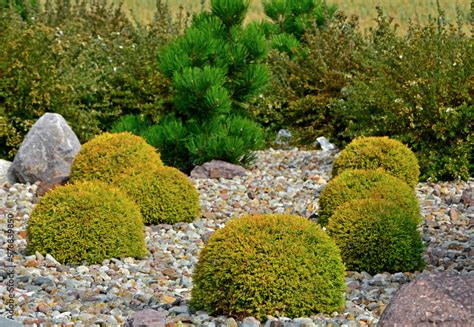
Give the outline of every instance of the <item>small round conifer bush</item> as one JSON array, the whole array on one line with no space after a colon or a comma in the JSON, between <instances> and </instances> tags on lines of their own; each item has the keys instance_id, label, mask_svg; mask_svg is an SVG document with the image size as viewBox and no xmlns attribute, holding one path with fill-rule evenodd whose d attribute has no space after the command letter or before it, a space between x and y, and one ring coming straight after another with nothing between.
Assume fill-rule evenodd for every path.
<instances>
[{"instance_id":1,"label":"small round conifer bush","mask_svg":"<svg viewBox=\"0 0 474 327\"><path fill-rule=\"evenodd\" d=\"M328 232L341 250L343 260L348 270L355 271L365 271L372 274L386 272L401 272L414 271L423 267L424 263L422 257L423 247L421 237L417 229L417 225L411 213L406 211L398 204L386 199L375 199L370 198L349 201L338 207L330 219L327 228Z\"/></svg>"},{"instance_id":2,"label":"small round conifer bush","mask_svg":"<svg viewBox=\"0 0 474 327\"><path fill-rule=\"evenodd\" d=\"M191 306L197 310L205 310L213 314L223 314L239 317L252 316L262 319L267 315L293 317L308 316L319 312L331 313L344 306L345 278L345 270L337 247L334 242L319 226L304 218L292 215L252 215L230 220L225 227L215 232L201 253L193 277L194 285L192 292Z\"/></svg>"},{"instance_id":3,"label":"small round conifer bush","mask_svg":"<svg viewBox=\"0 0 474 327\"><path fill-rule=\"evenodd\" d=\"M319 222L322 226L327 225L329 219L337 207L350 200L369 198L385 198L397 203L414 218L416 223L421 222L419 208L419 204L414 190L402 180L389 174L382 169L374 170L361 170L346 170L334 178L329 182L321 193L319 199Z\"/></svg>"},{"instance_id":4,"label":"small round conifer bush","mask_svg":"<svg viewBox=\"0 0 474 327\"><path fill-rule=\"evenodd\" d=\"M147 252L144 239L144 225L140 211L136 204L118 189L99 181L87 181L58 187L47 193L35 207L29 220L27 229L29 253L33 254L37 251L43 254L49 253L61 263L78 264L85 262L89 264L101 263L104 259L127 257L143 257Z\"/></svg>"},{"instance_id":5,"label":"small round conifer bush","mask_svg":"<svg viewBox=\"0 0 474 327\"><path fill-rule=\"evenodd\" d=\"M404 144L396 140L385 137L360 137L353 140L340 154L335 160L332 173L333 177L338 175L347 169L376 169L381 168L393 175L403 180L412 187L415 187L419 179L420 171L417 159L414 153Z\"/></svg>"},{"instance_id":6,"label":"small round conifer bush","mask_svg":"<svg viewBox=\"0 0 474 327\"><path fill-rule=\"evenodd\" d=\"M71 170L71 181L84 180L100 180L106 182L111 182L125 171L138 165L143 166L144 163L162 166L163 164L158 153L154 147L146 143L144 139L127 132L121 133L104 133L94 138L82 146L80 151L74 161Z\"/></svg>"},{"instance_id":7,"label":"small round conifer bush","mask_svg":"<svg viewBox=\"0 0 474 327\"><path fill-rule=\"evenodd\" d=\"M132 168L114 180L114 184L120 188L132 199L138 204L144 218L145 224L174 224L180 222L190 222L199 217L200 213L200 208L199 193L187 176L174 167L163 167L151 165L140 169Z\"/></svg>"}]
</instances>

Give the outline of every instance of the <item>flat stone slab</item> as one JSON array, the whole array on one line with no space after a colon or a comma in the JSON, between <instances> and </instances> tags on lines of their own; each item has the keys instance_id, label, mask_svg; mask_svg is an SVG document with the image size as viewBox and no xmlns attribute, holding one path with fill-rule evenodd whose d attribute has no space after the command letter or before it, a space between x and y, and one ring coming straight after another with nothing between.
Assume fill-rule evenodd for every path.
<instances>
[{"instance_id":1,"label":"flat stone slab","mask_svg":"<svg viewBox=\"0 0 474 327\"><path fill-rule=\"evenodd\" d=\"M381 317L378 326L385 327L410 326L473 326L474 318L474 276L463 275L452 272L443 272L439 273L432 273L424 276L403 286L394 296Z\"/></svg>"}]
</instances>

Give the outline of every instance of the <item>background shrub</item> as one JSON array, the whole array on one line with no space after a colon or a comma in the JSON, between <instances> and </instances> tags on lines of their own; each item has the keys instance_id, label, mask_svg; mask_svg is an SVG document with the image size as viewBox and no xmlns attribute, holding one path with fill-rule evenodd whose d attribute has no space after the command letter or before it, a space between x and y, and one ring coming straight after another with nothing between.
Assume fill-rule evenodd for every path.
<instances>
[{"instance_id":1,"label":"background shrub","mask_svg":"<svg viewBox=\"0 0 474 327\"><path fill-rule=\"evenodd\" d=\"M386 272L390 273L412 271L423 268L424 264L422 257L423 247L421 237L417 229L416 221L418 217L411 212L404 209L398 204L386 199L369 198L348 201L337 208L329 220L328 232L341 250L341 255L348 270L355 271L365 271L371 274Z\"/></svg>"},{"instance_id":2,"label":"background shrub","mask_svg":"<svg viewBox=\"0 0 474 327\"><path fill-rule=\"evenodd\" d=\"M356 72L344 98L336 103L334 109L345 123L347 127L341 130L343 138L351 138L361 135L387 135L397 139L410 146L417 155L421 167L422 179L431 178L435 180L444 179L468 178L473 172L473 135L474 107L472 85L474 62L472 38L462 32L463 27L461 15L457 25L448 25L442 11L439 16L430 20L427 25L412 24L405 35L399 35L390 20L379 13L378 26L370 32L366 51L360 63L361 69Z\"/></svg>"},{"instance_id":3,"label":"background shrub","mask_svg":"<svg viewBox=\"0 0 474 327\"><path fill-rule=\"evenodd\" d=\"M370 198L384 198L398 204L405 212L409 212L411 217L416 217L416 223L421 221L418 202L414 190L403 181L381 170L345 170L339 175L332 179L326 186L321 193L319 199L319 223L326 226L336 208L350 200Z\"/></svg>"},{"instance_id":4,"label":"background shrub","mask_svg":"<svg viewBox=\"0 0 474 327\"><path fill-rule=\"evenodd\" d=\"M291 130L294 136L292 141L295 146L311 146L319 136L326 136L333 142L339 145L343 144L346 140L338 138L338 132L346 128L340 116L336 114L330 105L342 97L351 80L353 72L359 68L359 54L365 46L365 42L358 28L357 20L353 18L348 19L339 12L333 19L328 20L326 24L318 27L312 26L308 27L301 41L307 50L291 56L284 52L271 51L267 61L271 71L271 85L252 107L253 117L272 134L283 128Z\"/></svg>"},{"instance_id":5,"label":"background shrub","mask_svg":"<svg viewBox=\"0 0 474 327\"><path fill-rule=\"evenodd\" d=\"M130 168L146 165L152 166L155 165L162 166L160 155L156 152L155 148L146 143L144 139L126 132L116 134L110 133L104 133L91 140L82 146L73 163L70 177L71 181L86 180L100 180L106 182L110 182Z\"/></svg>"},{"instance_id":6,"label":"background shrub","mask_svg":"<svg viewBox=\"0 0 474 327\"><path fill-rule=\"evenodd\" d=\"M187 176L175 168L148 165L137 170L136 166L115 179L114 184L121 189L132 199L137 203L140 208L146 224L174 224L180 222L190 222L199 217L200 211L199 193Z\"/></svg>"},{"instance_id":7,"label":"background shrub","mask_svg":"<svg viewBox=\"0 0 474 327\"><path fill-rule=\"evenodd\" d=\"M0 11L0 84L0 156L12 158L32 124L45 112L54 112L63 115L83 143L107 128L124 114L144 114L156 122L165 107L170 94L169 83L156 67L156 51L178 33L179 27L173 24L166 6L158 0L155 20L147 27L129 19L118 6L109 5L105 0L84 1L74 4L70 1L57 0L46 2L44 7L36 12L33 19L26 21L22 19L15 9Z\"/></svg>"},{"instance_id":8,"label":"background shrub","mask_svg":"<svg viewBox=\"0 0 474 327\"><path fill-rule=\"evenodd\" d=\"M35 207L29 220L27 229L29 254L33 254L37 251L43 254L49 253L61 263L78 264L100 264L104 259L130 257L143 257L147 252L144 239L144 227L142 217L137 206L120 191L102 182L95 181L93 182L83 182L58 187L46 194Z\"/></svg>"},{"instance_id":9,"label":"background shrub","mask_svg":"<svg viewBox=\"0 0 474 327\"><path fill-rule=\"evenodd\" d=\"M418 181L420 172L416 156L407 146L400 142L386 137L361 137L353 140L340 154L334 161L332 172L332 177L336 176L346 169L359 169L372 170L381 168L390 174L401 179L414 188Z\"/></svg>"},{"instance_id":10,"label":"background shrub","mask_svg":"<svg viewBox=\"0 0 474 327\"><path fill-rule=\"evenodd\" d=\"M263 320L267 315L291 317L309 316L318 312L330 313L340 308L344 303L343 295L345 290L344 269L338 249L333 242L319 226L301 217L288 215L256 215L239 218L229 221L226 226L213 234L206 247L202 251L193 276L194 286L192 292L191 306L197 310L205 310L213 314L225 314L238 317L253 316Z\"/></svg>"}]
</instances>

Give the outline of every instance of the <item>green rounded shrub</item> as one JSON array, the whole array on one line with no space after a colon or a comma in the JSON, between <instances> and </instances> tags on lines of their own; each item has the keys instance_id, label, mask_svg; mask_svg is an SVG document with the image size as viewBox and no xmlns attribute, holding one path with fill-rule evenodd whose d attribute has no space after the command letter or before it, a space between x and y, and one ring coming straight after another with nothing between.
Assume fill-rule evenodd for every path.
<instances>
[{"instance_id":1,"label":"green rounded shrub","mask_svg":"<svg viewBox=\"0 0 474 327\"><path fill-rule=\"evenodd\" d=\"M398 204L386 199L369 199L350 200L337 208L329 220L327 230L341 250L343 260L348 270L359 271L365 271L372 274L386 272L390 273L412 271L422 268L424 264L422 257L423 247L421 238L412 212L407 212Z\"/></svg>"},{"instance_id":2,"label":"green rounded shrub","mask_svg":"<svg viewBox=\"0 0 474 327\"><path fill-rule=\"evenodd\" d=\"M172 224L180 222L190 222L199 217L200 213L200 208L199 193L187 176L175 168L169 167L150 166L142 169L131 169L116 179L114 183L119 187L132 199L137 203L140 208L146 224L159 224L161 223Z\"/></svg>"},{"instance_id":3,"label":"green rounded shrub","mask_svg":"<svg viewBox=\"0 0 474 327\"><path fill-rule=\"evenodd\" d=\"M321 193L319 199L319 224L326 225L329 219L337 207L350 200L369 198L385 198L397 203L413 217L415 218L415 222L419 223L421 220L419 204L414 190L403 181L385 172L384 170L379 169L377 170L346 170L334 178L329 182Z\"/></svg>"},{"instance_id":4,"label":"green rounded shrub","mask_svg":"<svg viewBox=\"0 0 474 327\"><path fill-rule=\"evenodd\" d=\"M194 285L192 292L191 306L197 310L205 310L213 314L224 314L236 317L252 316L262 319L267 315L293 317L308 316L319 312L330 313L341 308L344 304L345 278L345 271L338 248L327 234L317 225L301 217L290 215L251 215L229 221L225 227L215 232L201 253L193 277Z\"/></svg>"},{"instance_id":5,"label":"green rounded shrub","mask_svg":"<svg viewBox=\"0 0 474 327\"><path fill-rule=\"evenodd\" d=\"M335 160L332 173L335 177L347 169L376 169L381 168L393 175L403 180L412 187L415 187L418 181L420 173L418 162L415 155L407 146L400 142L386 137L360 137L353 140L340 154Z\"/></svg>"},{"instance_id":6,"label":"green rounded shrub","mask_svg":"<svg viewBox=\"0 0 474 327\"><path fill-rule=\"evenodd\" d=\"M144 227L143 220L137 205L118 189L99 181L87 181L58 187L47 193L34 208L28 223L27 233L28 237L28 250L32 255L37 251L43 254L49 253L61 263L80 264L84 262L91 264L101 263L104 259L127 257L143 257L147 252L144 239Z\"/></svg>"},{"instance_id":7,"label":"green rounded shrub","mask_svg":"<svg viewBox=\"0 0 474 327\"><path fill-rule=\"evenodd\" d=\"M154 147L146 143L144 139L127 132L121 133L104 133L96 137L83 145L80 150L73 163L71 171L71 181L84 180L100 180L106 182L112 182L115 178L123 173L128 169L146 164L162 166L163 164L158 153Z\"/></svg>"}]
</instances>

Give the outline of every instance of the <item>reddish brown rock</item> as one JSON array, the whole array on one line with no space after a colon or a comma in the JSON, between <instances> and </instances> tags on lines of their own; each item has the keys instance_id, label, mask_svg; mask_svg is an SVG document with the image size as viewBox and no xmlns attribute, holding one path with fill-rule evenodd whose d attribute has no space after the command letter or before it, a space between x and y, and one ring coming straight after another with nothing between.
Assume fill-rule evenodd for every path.
<instances>
[{"instance_id":1,"label":"reddish brown rock","mask_svg":"<svg viewBox=\"0 0 474 327\"><path fill-rule=\"evenodd\" d=\"M126 322L125 326L130 327L166 327L166 314L162 312L150 309L147 309L142 311L137 312L130 318Z\"/></svg>"},{"instance_id":2,"label":"reddish brown rock","mask_svg":"<svg viewBox=\"0 0 474 327\"><path fill-rule=\"evenodd\" d=\"M246 171L243 167L226 162L218 160L213 160L207 163L206 163L201 166L196 166L191 172L191 177L196 178L208 178L217 179L222 178L227 179L231 179L237 176L245 176Z\"/></svg>"},{"instance_id":3,"label":"reddish brown rock","mask_svg":"<svg viewBox=\"0 0 474 327\"><path fill-rule=\"evenodd\" d=\"M474 320L474 276L462 275L454 273L441 272L429 274L403 286L395 295L385 310L379 322L379 326L384 327L411 326L469 326Z\"/></svg>"}]
</instances>

